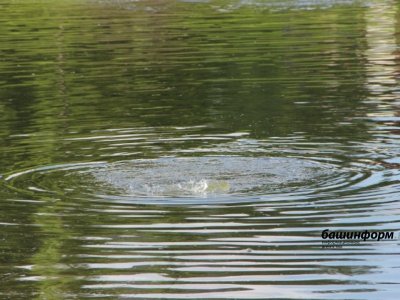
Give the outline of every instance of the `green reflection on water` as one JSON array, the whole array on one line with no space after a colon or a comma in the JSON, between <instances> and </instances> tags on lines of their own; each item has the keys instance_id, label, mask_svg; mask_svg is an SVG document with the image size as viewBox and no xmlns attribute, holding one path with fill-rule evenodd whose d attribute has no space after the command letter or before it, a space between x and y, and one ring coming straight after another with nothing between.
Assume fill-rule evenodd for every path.
<instances>
[{"instance_id":1,"label":"green reflection on water","mask_svg":"<svg viewBox=\"0 0 400 300\"><path fill-rule=\"evenodd\" d=\"M364 115L366 109L361 102L366 93L364 88L365 76L363 53L365 49L364 22L364 9L357 6L338 6L328 10L272 12L268 10L258 10L250 5L223 15L208 4L198 4L195 9L183 3L165 5L156 12L140 9L131 11L108 6L70 2L59 4L49 3L26 2L6 7L9 17L2 28L2 57L0 79L2 86L0 93L3 113L0 135L6 140L4 147L15 149L20 158L8 160L29 166L76 160L85 155L90 159L98 159L101 152L95 143L72 143L62 138L85 136L96 130L113 128L152 127L168 130L169 126L184 126L207 125L203 133L246 131L253 137L285 136L301 132L305 135L318 138L339 137L350 140L367 138L364 123L345 121L351 117ZM139 145L128 150L133 153L151 154L152 150ZM167 150L168 145L158 145Z\"/></svg>"},{"instance_id":2,"label":"green reflection on water","mask_svg":"<svg viewBox=\"0 0 400 300\"><path fill-rule=\"evenodd\" d=\"M65 293L66 286L72 279L62 274L63 269L68 267L62 264L63 256L65 255L64 242L70 235L68 230L62 220L62 202L48 199L52 206L48 205L39 210L35 215L34 222L41 227L41 235L43 236L42 243L39 249L31 259L34 266L32 272L40 278L37 288L38 288L38 294L36 299L55 299L62 298Z\"/></svg>"}]
</instances>

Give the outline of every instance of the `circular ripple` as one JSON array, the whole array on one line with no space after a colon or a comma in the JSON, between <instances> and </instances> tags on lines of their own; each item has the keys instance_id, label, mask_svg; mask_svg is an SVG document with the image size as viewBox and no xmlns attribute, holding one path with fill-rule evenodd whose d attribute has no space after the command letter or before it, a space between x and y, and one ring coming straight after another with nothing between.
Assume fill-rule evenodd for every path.
<instances>
[{"instance_id":1,"label":"circular ripple","mask_svg":"<svg viewBox=\"0 0 400 300\"><path fill-rule=\"evenodd\" d=\"M36 193L47 193L61 195L69 195L98 197L109 199L127 199L132 200L146 198L164 199L181 198L228 198L250 196L263 196L293 193L298 194L307 194L343 185L345 181L343 171L338 169L332 164L297 158L258 157L219 156L217 157L201 157L179 158L173 157L153 159L144 159L107 163L103 162L95 163L67 164L38 168L12 174L5 178L8 186L21 192Z\"/></svg>"}]
</instances>

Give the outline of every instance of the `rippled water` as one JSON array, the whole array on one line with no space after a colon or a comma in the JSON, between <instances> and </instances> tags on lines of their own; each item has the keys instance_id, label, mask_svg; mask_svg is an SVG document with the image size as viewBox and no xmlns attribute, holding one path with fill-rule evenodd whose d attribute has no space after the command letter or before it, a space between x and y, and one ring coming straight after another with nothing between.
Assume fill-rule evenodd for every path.
<instances>
[{"instance_id":1,"label":"rippled water","mask_svg":"<svg viewBox=\"0 0 400 300\"><path fill-rule=\"evenodd\" d=\"M400 147L399 54L400 2L393 0L171 1L89 0L45 1L0 1L0 299L340 299L397 299L399 294ZM376 230L395 231L395 239L390 241L367 241L338 248L323 248L321 234L324 229L349 231Z\"/></svg>"}]
</instances>

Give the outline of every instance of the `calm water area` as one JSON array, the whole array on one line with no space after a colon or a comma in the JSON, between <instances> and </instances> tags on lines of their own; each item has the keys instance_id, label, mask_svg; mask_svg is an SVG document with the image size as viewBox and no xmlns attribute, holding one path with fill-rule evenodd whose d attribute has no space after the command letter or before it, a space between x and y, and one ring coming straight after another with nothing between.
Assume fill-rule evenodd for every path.
<instances>
[{"instance_id":1,"label":"calm water area","mask_svg":"<svg viewBox=\"0 0 400 300\"><path fill-rule=\"evenodd\" d=\"M180 1L158 0L0 0L0 299L349 299L400 299L400 252L398 236L400 220L400 0L192 0ZM325 247L321 235L326 228L330 231L394 231L394 239L382 241L368 240L339 247Z\"/></svg>"}]
</instances>

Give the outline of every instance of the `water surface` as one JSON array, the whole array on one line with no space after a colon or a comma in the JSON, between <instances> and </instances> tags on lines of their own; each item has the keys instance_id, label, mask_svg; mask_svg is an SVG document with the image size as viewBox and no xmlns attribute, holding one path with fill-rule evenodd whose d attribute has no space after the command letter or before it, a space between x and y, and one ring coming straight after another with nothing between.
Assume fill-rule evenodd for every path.
<instances>
[{"instance_id":1,"label":"water surface","mask_svg":"<svg viewBox=\"0 0 400 300\"><path fill-rule=\"evenodd\" d=\"M400 291L398 247L400 176L399 27L399 2L394 0L368 1L335 0L235 1L159 1L99 0L38 1L22 0L0 2L0 298L9 299L340 299L396 299ZM326 230L383 230L396 232L396 239L384 242L368 241L339 248L322 248L321 231Z\"/></svg>"}]
</instances>

